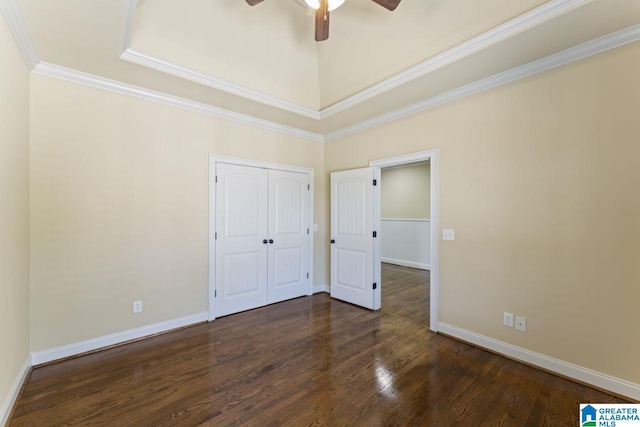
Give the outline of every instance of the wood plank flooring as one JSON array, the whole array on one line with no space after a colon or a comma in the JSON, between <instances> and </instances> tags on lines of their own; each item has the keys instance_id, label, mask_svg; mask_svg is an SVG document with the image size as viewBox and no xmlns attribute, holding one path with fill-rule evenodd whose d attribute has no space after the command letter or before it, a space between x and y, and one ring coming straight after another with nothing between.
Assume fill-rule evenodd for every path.
<instances>
[{"instance_id":1,"label":"wood plank flooring","mask_svg":"<svg viewBox=\"0 0 640 427\"><path fill-rule=\"evenodd\" d=\"M579 402L623 402L614 397L428 331L428 272L394 266L383 265L383 310L374 313L330 298L326 293L306 297L222 318L212 322L33 370L15 410L10 426L100 425L115 426L274 426L281 425L304 426L537 426L578 425Z\"/></svg>"}]
</instances>

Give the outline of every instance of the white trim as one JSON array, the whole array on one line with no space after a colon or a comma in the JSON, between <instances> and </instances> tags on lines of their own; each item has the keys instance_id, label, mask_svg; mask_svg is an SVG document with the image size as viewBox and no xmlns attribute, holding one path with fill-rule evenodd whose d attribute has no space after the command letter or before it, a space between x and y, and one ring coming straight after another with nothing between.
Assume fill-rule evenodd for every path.
<instances>
[{"instance_id":1,"label":"white trim","mask_svg":"<svg viewBox=\"0 0 640 427\"><path fill-rule=\"evenodd\" d=\"M308 218L309 242L309 252L310 252L308 265L309 275L309 280L308 297L314 294L314 287L313 283L314 277L314 260L313 256L314 240L314 201L315 187L314 183L315 177L315 173L314 169L309 169L309 192L310 190L309 199L309 214Z\"/></svg>"},{"instance_id":2,"label":"white trim","mask_svg":"<svg viewBox=\"0 0 640 427\"><path fill-rule=\"evenodd\" d=\"M135 13L137 9L138 0L126 0L125 10L124 23L122 39L121 52L125 52L129 47L131 43L131 38L134 24L135 20Z\"/></svg>"},{"instance_id":3,"label":"white trim","mask_svg":"<svg viewBox=\"0 0 640 427\"><path fill-rule=\"evenodd\" d=\"M8 424L8 418L10 415L22 388L28 377L31 367L31 358L27 357L21 368L19 373L14 382L7 396L0 409L0 426L4 426Z\"/></svg>"},{"instance_id":4,"label":"white trim","mask_svg":"<svg viewBox=\"0 0 640 427\"><path fill-rule=\"evenodd\" d=\"M0 0L0 10L21 53L29 69L32 71L39 62L39 58L27 25L18 3L17 0Z\"/></svg>"},{"instance_id":5,"label":"white trim","mask_svg":"<svg viewBox=\"0 0 640 427\"><path fill-rule=\"evenodd\" d=\"M325 284L320 284L322 285L314 285L313 288L313 294L322 293L322 292L326 293L330 293L330 286Z\"/></svg>"},{"instance_id":6,"label":"white trim","mask_svg":"<svg viewBox=\"0 0 640 427\"><path fill-rule=\"evenodd\" d=\"M439 217L439 164L438 149L432 149L423 151L411 153L370 161L368 166L374 166L382 168L414 163L427 160L431 161L430 174L430 249L431 253L430 278L430 330L438 333L439 327L438 319L439 301L439 241L438 237Z\"/></svg>"},{"instance_id":7,"label":"white trim","mask_svg":"<svg viewBox=\"0 0 640 427\"><path fill-rule=\"evenodd\" d=\"M315 133L242 114L205 104L151 90L90 74L48 63L40 62L33 71L42 75L53 77L110 91L189 110L205 114L219 118L226 119L269 130L308 139L319 142L323 141L322 135Z\"/></svg>"},{"instance_id":8,"label":"white trim","mask_svg":"<svg viewBox=\"0 0 640 427\"><path fill-rule=\"evenodd\" d=\"M304 167L282 164L281 163L269 162L251 159L241 158L230 156L211 154L209 158L211 162L212 158L217 163L221 163L232 164L251 167L270 169L307 174L313 173L313 169Z\"/></svg>"},{"instance_id":9,"label":"white trim","mask_svg":"<svg viewBox=\"0 0 640 427\"><path fill-rule=\"evenodd\" d=\"M544 369L615 393L636 400L640 400L640 385L567 362L529 350L448 324L440 323L440 332L503 355Z\"/></svg>"},{"instance_id":10,"label":"white trim","mask_svg":"<svg viewBox=\"0 0 640 427\"><path fill-rule=\"evenodd\" d=\"M380 237L373 238L373 260L374 274L373 278L375 283L379 284L374 290L373 294L374 298L373 305L373 310L380 310L382 302L382 274L381 265L382 249L381 245L382 237L382 229L381 218L382 214L381 207L381 185L375 185L373 188L373 227L380 235ZM378 166L370 166L373 170L373 178L376 182L381 183L381 170Z\"/></svg>"},{"instance_id":11,"label":"white trim","mask_svg":"<svg viewBox=\"0 0 640 427\"><path fill-rule=\"evenodd\" d=\"M402 218L381 218L381 221L391 221L410 222L430 222L430 219L422 219Z\"/></svg>"},{"instance_id":12,"label":"white trim","mask_svg":"<svg viewBox=\"0 0 640 427\"><path fill-rule=\"evenodd\" d=\"M425 270L430 270L431 268L430 264L414 262L412 261L403 260L391 258L381 257L381 262L386 263L402 266L418 269Z\"/></svg>"},{"instance_id":13,"label":"white trim","mask_svg":"<svg viewBox=\"0 0 640 427\"><path fill-rule=\"evenodd\" d=\"M187 316L123 331L79 342L46 350L31 352L31 362L33 366L76 355L92 351L137 339L206 321L207 321L207 313L204 312Z\"/></svg>"},{"instance_id":14,"label":"white trim","mask_svg":"<svg viewBox=\"0 0 640 427\"><path fill-rule=\"evenodd\" d=\"M314 250L313 242L314 242L313 230L314 216L313 205L315 189L314 184L314 170L309 168L235 157L211 154L209 154L209 191L208 189L209 201L208 224L209 230L208 235L209 239L208 266L208 320L211 321L215 319L215 301L214 297L215 293L215 237L216 185L215 179L216 163L230 164L291 172L307 174L309 182L309 206L308 227L310 231L309 236L309 245L308 262L309 274L307 295L311 295L315 292L313 284L314 276L313 264Z\"/></svg>"},{"instance_id":15,"label":"white trim","mask_svg":"<svg viewBox=\"0 0 640 427\"><path fill-rule=\"evenodd\" d=\"M500 41L533 27L593 0L551 0L542 5L455 46L441 53L360 91L328 107L318 110L300 105L247 87L221 78L209 73L205 73L131 47L131 37L137 0L127 0L125 15L125 23L122 38L123 42L121 59L135 63L211 87L306 117L319 120L329 117L401 85L409 82L479 51Z\"/></svg>"},{"instance_id":16,"label":"white trim","mask_svg":"<svg viewBox=\"0 0 640 427\"><path fill-rule=\"evenodd\" d=\"M270 95L213 75L199 71L139 50L134 48L128 47L120 56L121 59L131 62L194 82L264 104L268 105L306 117L318 120L320 116L317 110L307 107Z\"/></svg>"},{"instance_id":17,"label":"white trim","mask_svg":"<svg viewBox=\"0 0 640 427\"><path fill-rule=\"evenodd\" d=\"M434 96L413 104L378 116L324 135L324 140L329 141L337 139L372 128L379 125L402 118L484 91L552 69L630 43L640 40L640 24L639 24L581 44L529 63L457 88L439 95Z\"/></svg>"},{"instance_id":18,"label":"white trim","mask_svg":"<svg viewBox=\"0 0 640 427\"><path fill-rule=\"evenodd\" d=\"M380 94L425 75L488 47L500 41L526 30L593 0L551 0L536 8L455 46L420 63L407 69L321 110L320 118L326 118Z\"/></svg>"}]
</instances>

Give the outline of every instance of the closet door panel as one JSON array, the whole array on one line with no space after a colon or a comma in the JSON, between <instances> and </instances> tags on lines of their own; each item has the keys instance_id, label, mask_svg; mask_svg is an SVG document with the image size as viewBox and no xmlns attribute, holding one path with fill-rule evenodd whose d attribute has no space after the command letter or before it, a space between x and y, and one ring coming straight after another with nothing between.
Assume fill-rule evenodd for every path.
<instances>
[{"instance_id":1,"label":"closet door panel","mask_svg":"<svg viewBox=\"0 0 640 427\"><path fill-rule=\"evenodd\" d=\"M268 236L267 221L268 197L268 172L264 169L219 163L216 166L217 183L216 188L216 235L215 300L217 317L235 313L267 304L267 280L268 244L262 243Z\"/></svg>"},{"instance_id":2,"label":"closet door panel","mask_svg":"<svg viewBox=\"0 0 640 427\"><path fill-rule=\"evenodd\" d=\"M308 274L309 228L309 214L308 210L310 193L307 174L269 170L269 206L268 215L270 240L268 262L268 302L272 303L310 294Z\"/></svg>"}]
</instances>

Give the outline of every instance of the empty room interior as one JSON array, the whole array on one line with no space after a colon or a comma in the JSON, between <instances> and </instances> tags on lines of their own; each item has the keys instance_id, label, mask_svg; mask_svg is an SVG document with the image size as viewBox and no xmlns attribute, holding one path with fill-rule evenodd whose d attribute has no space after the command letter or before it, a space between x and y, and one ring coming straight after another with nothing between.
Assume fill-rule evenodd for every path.
<instances>
[{"instance_id":1,"label":"empty room interior","mask_svg":"<svg viewBox=\"0 0 640 427\"><path fill-rule=\"evenodd\" d=\"M634 0L191 0L0 0L0 426L78 425L577 425L582 404L640 402L640 119L640 2Z\"/></svg>"}]
</instances>

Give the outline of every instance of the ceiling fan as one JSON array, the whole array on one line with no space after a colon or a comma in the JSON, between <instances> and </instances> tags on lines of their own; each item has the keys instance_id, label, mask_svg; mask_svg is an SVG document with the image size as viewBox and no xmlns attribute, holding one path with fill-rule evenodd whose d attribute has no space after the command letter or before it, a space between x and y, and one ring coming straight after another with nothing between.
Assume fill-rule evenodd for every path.
<instances>
[{"instance_id":1,"label":"ceiling fan","mask_svg":"<svg viewBox=\"0 0 640 427\"><path fill-rule=\"evenodd\" d=\"M305 0L305 3L316 10L315 19L315 41L323 41L328 39L329 35L329 18L330 12L340 6L346 0ZM391 11L395 10L401 0L371 0L383 7ZM254 6L262 2L264 0L245 0L250 6Z\"/></svg>"}]
</instances>

